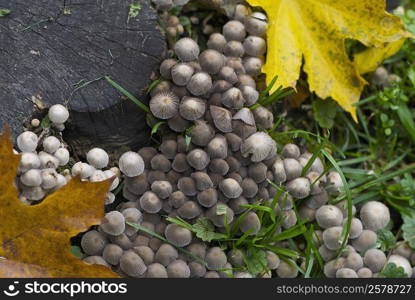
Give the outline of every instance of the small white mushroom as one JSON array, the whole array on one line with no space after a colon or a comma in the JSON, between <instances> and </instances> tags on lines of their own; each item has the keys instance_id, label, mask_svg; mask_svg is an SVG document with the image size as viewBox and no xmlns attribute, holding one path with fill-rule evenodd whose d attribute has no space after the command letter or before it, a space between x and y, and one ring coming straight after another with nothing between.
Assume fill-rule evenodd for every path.
<instances>
[{"instance_id":1,"label":"small white mushroom","mask_svg":"<svg viewBox=\"0 0 415 300\"><path fill-rule=\"evenodd\" d=\"M87 154L87 160L90 165L97 169L101 169L107 167L107 166L109 162L109 157L106 151L100 148L95 148L91 149Z\"/></svg>"},{"instance_id":2,"label":"small white mushroom","mask_svg":"<svg viewBox=\"0 0 415 300\"><path fill-rule=\"evenodd\" d=\"M22 133L17 137L17 145L19 149L23 152L34 152L36 149L38 145L38 138L36 134L30 131L26 131Z\"/></svg>"},{"instance_id":3,"label":"small white mushroom","mask_svg":"<svg viewBox=\"0 0 415 300\"><path fill-rule=\"evenodd\" d=\"M62 124L66 122L68 120L69 116L69 112L67 108L60 104L55 104L57 105L53 105L49 108L48 115L49 119L54 123L58 124Z\"/></svg>"},{"instance_id":4,"label":"small white mushroom","mask_svg":"<svg viewBox=\"0 0 415 300\"><path fill-rule=\"evenodd\" d=\"M143 158L137 153L132 151L127 151L129 152L126 152L120 157L119 162L119 167L121 172L128 177L135 177L141 175L144 171L145 166Z\"/></svg>"}]
</instances>

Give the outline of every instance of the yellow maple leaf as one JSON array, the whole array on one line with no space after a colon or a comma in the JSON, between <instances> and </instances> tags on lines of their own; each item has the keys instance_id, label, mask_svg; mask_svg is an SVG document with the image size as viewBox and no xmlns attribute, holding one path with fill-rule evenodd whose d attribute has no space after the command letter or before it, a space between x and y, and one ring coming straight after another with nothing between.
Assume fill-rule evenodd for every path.
<instances>
[{"instance_id":1,"label":"yellow maple leaf","mask_svg":"<svg viewBox=\"0 0 415 300\"><path fill-rule=\"evenodd\" d=\"M104 215L104 199L109 187L109 182L94 183L84 182L74 178L65 186L49 196L39 204L31 206L24 204L18 200L18 193L14 184L17 169L20 159L19 155L13 154L13 148L7 131L0 136L0 273L0 277L120 277L105 266L97 265L88 265L70 253L70 238L94 225L99 224Z\"/></svg>"},{"instance_id":2,"label":"yellow maple leaf","mask_svg":"<svg viewBox=\"0 0 415 300\"><path fill-rule=\"evenodd\" d=\"M394 16L385 12L385 0L246 0L250 5L262 7L268 15L269 25L267 33L268 47L267 60L263 70L266 74L268 84L275 76L279 76L275 86L296 87L304 57L304 70L307 74L310 90L315 92L321 98L331 97L335 100L356 119L356 111L353 104L357 102L366 82L360 75L355 65L348 57L345 47L345 39L352 39L357 40L369 47L382 47L387 43L398 41L408 36L399 17Z\"/></svg>"}]
</instances>

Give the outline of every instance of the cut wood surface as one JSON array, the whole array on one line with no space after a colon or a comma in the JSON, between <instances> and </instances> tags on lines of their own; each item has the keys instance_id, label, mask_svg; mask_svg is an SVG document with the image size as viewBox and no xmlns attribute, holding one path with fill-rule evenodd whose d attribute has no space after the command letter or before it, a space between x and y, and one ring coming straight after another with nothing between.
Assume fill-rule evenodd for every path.
<instances>
[{"instance_id":1,"label":"cut wood surface","mask_svg":"<svg viewBox=\"0 0 415 300\"><path fill-rule=\"evenodd\" d=\"M157 27L157 14L148 1L102 0L13 0L0 0L0 7L12 10L9 15L0 19L0 129L7 123L11 125L14 137L22 131L22 122L27 122L42 109L56 103L66 104L71 111L70 124L65 132L67 142L81 150L93 146L101 146L110 151L124 146L136 148L148 141L149 131L145 122L145 114L134 104L122 97L102 76L108 75L144 102L146 101L145 90L149 83L151 74L156 71L166 49L164 37ZM129 14L131 2L138 2L142 7L137 16Z\"/></svg>"}]
</instances>

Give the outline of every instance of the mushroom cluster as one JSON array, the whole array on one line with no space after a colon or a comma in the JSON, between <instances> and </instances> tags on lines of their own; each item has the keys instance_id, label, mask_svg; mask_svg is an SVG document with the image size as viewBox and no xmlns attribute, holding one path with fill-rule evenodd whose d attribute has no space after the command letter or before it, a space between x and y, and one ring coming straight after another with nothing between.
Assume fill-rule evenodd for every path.
<instances>
[{"instance_id":1,"label":"mushroom cluster","mask_svg":"<svg viewBox=\"0 0 415 300\"><path fill-rule=\"evenodd\" d=\"M376 247L378 240L377 231L385 228L390 223L390 215L389 208L381 202L375 201L368 202L361 206L359 210L359 217L355 216L357 208L353 206L353 217L351 221L348 244L339 258L337 254L342 245L342 235L344 227L346 226L348 214L343 201L335 205L327 204L327 199L323 201L315 201L311 196L300 209L300 214L311 221L315 220L321 229L315 231L315 238L316 246L319 246L319 253L325 262L324 273L328 278L366 278L377 277L388 263L395 263L398 267L402 267L407 275L411 277L413 273L410 261L414 252L404 243L395 249L388 258L384 252Z\"/></svg>"},{"instance_id":2,"label":"mushroom cluster","mask_svg":"<svg viewBox=\"0 0 415 300\"><path fill-rule=\"evenodd\" d=\"M111 192L118 187L120 174L118 167L107 168L109 163L109 156L106 151L100 148L94 148L89 151L86 156L87 163L79 161L73 164L71 171L68 167L70 163L70 153L60 135L54 136L48 128L39 134L34 131L28 130L19 135L16 140L17 149L21 156L16 182L19 192L19 199L23 202L29 204L34 204L42 200L49 194L65 185L73 177L78 176L84 181L98 182L113 178L113 182L107 195L105 204L111 204L115 199L115 195ZM65 127L65 123L69 117L69 111L63 105L57 104L50 107L48 113L48 119L52 122L51 127L58 131L63 131ZM36 118L30 124L35 128L39 127L40 123Z\"/></svg>"},{"instance_id":3,"label":"mushroom cluster","mask_svg":"<svg viewBox=\"0 0 415 300\"><path fill-rule=\"evenodd\" d=\"M273 114L266 108L257 103L259 96L254 77L260 73L266 48L264 36L267 25L266 16L258 12L252 13L244 5L238 5L233 19L224 25L222 33L213 33L207 42L208 49L201 52L198 44L190 38L183 38L177 41L173 48L176 58L165 59L160 65L160 73L164 80L152 91L149 106L154 117L167 123L168 129L162 133L162 141L158 148L145 147L136 152L128 151L119 158L119 168L125 178L122 196L130 202L123 203L115 210L108 213L106 219L95 234L119 246L134 263L142 260L139 274L129 272L126 264L119 264L121 272L135 277L155 276L147 271L155 262L158 270L170 267L159 260L148 260L135 247L149 247L155 258L162 242L137 230L126 224L125 210L134 217L130 220L166 237L168 243L162 248L183 247L192 248L193 243L200 244L191 231L175 224L169 224L159 216L179 217L192 224L202 217L210 220L218 232L222 231L247 209L243 205L272 202L277 192L276 184L284 190L275 209L276 215L283 217L282 228L287 229L297 224L297 217L293 207L293 201L311 196L316 201L324 201L329 195L338 193L343 183L335 171L323 177L324 167L322 161L294 144L286 144L277 156L277 145L267 132L273 125ZM183 270L189 267L188 277L203 277L221 269L232 269L244 266L243 253L233 250L226 254L216 246L209 249L204 246L207 250L197 256L207 263L203 272L194 272L191 266L199 263L184 255L169 262L173 263ZM280 262L278 256L269 251L269 270L276 270L279 277L297 277L297 271L288 263ZM254 209L248 213L240 225L240 234L248 232L254 236L261 228L261 222ZM114 265L100 251L90 252L83 247L84 251L98 260ZM221 258L221 262L209 262L212 251L212 257ZM243 272L232 276L253 276ZM144 234L149 242L140 244ZM166 272L171 278L175 273Z\"/></svg>"},{"instance_id":4,"label":"mushroom cluster","mask_svg":"<svg viewBox=\"0 0 415 300\"><path fill-rule=\"evenodd\" d=\"M24 132L17 137L16 144L18 150L21 154L21 158L16 179L16 185L19 191L19 197L22 202L29 204L42 200L48 194L58 189L67 183L67 177L58 173L57 169L68 164L70 158L70 154L61 140L54 136L39 136L34 132L29 130ZM67 120L69 116L68 110L63 106L58 104L50 107L48 117L56 129L60 130L64 130L64 124ZM32 125L38 127L41 123L36 119L32 121Z\"/></svg>"}]
</instances>

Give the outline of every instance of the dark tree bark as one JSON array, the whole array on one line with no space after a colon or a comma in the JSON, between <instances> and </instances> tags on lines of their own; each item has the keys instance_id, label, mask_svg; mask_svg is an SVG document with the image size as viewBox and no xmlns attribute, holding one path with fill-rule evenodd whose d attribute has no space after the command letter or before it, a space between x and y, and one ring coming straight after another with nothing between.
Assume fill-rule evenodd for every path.
<instances>
[{"instance_id":1,"label":"dark tree bark","mask_svg":"<svg viewBox=\"0 0 415 300\"><path fill-rule=\"evenodd\" d=\"M157 15L147 0L134 1L140 3L141 9L137 17L129 16L129 5L132 1L118 0L0 0L0 8L7 8L11 10L11 14L0 19L0 127L7 123L11 126L14 137L21 132L23 122L28 121L41 109L57 103L66 104L71 111L71 118L65 134L69 143L82 151L92 146L102 146L111 152L124 146L136 148L147 142L149 134L145 121L145 115L136 105L125 99L102 77L108 75L142 100L147 102L144 89L149 85L151 74L157 69L166 49L164 37L157 27Z\"/></svg>"}]
</instances>

